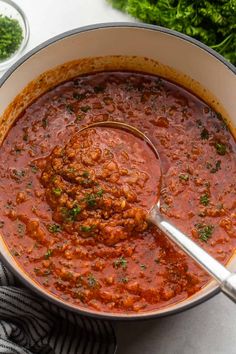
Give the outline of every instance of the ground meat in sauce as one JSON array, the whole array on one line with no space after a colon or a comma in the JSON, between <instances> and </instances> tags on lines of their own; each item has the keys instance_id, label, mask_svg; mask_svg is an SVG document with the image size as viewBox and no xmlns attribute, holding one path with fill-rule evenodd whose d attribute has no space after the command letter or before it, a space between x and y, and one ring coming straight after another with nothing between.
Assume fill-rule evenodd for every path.
<instances>
[{"instance_id":1,"label":"ground meat in sauce","mask_svg":"<svg viewBox=\"0 0 236 354\"><path fill-rule=\"evenodd\" d=\"M159 160L153 151L146 142L126 131L107 127L93 127L74 134L67 145L62 147L57 146L47 158L37 162L44 169L40 180L44 186L46 199L52 211L53 220L58 224L53 226L58 232L62 229L69 233L86 238L91 237L108 245L112 245L147 229L147 212L156 202L159 194L161 174Z\"/></svg>"},{"instance_id":2,"label":"ground meat in sauce","mask_svg":"<svg viewBox=\"0 0 236 354\"><path fill-rule=\"evenodd\" d=\"M59 196L62 186L53 184L61 177L62 169L56 170L56 178L53 183L44 181L44 173L51 173L51 164L58 150L73 143L73 137L80 128L92 122L108 120L124 121L140 129L150 137L160 153L163 172L161 196L162 213L215 257L224 264L235 250L236 198L236 177L235 141L220 115L215 112L202 101L184 89L161 78L140 73L118 72L105 72L79 77L62 84L45 94L28 107L9 132L0 149L0 222L1 232L12 253L28 274L51 292L75 305L100 311L117 312L141 312L160 308L185 299L205 285L209 277L194 261L184 254L161 233L151 226L140 232L109 245L103 240L78 233L64 230L67 226L56 217L58 205L54 202ZM77 219L78 210L72 203L68 208ZM74 201L75 193L71 195L66 186L65 197ZM90 194L102 193L100 188L93 186ZM89 175L85 172L82 178L86 180L92 171L90 166ZM74 185L80 189L71 178L69 188ZM64 175L62 181L66 180L69 175ZM100 197L94 199L100 203ZM55 188L54 196L50 195Z\"/></svg>"}]
</instances>

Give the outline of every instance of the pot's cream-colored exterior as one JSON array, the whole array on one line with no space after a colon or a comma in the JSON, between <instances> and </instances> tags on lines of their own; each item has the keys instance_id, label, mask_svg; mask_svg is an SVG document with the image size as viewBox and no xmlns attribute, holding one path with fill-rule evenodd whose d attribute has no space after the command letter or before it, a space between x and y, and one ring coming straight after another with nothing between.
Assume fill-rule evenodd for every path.
<instances>
[{"instance_id":1,"label":"pot's cream-colored exterior","mask_svg":"<svg viewBox=\"0 0 236 354\"><path fill-rule=\"evenodd\" d=\"M227 118L234 134L236 125L236 76L233 66L227 65L222 58L218 56L199 43L177 33L156 27L126 24L108 24L89 27L76 30L60 36L46 43L35 50L21 60L9 70L0 82L0 138L3 138L9 126L24 107L47 89L71 77L84 72L114 69L140 70L159 74L179 83L193 91L219 111ZM4 242L1 237L0 242L0 251L5 262L29 286L48 299L71 310L93 316L123 319L140 318L165 315L185 309L206 299L217 291L217 284L213 281L200 291L187 300L159 310L140 314L123 314L101 313L72 306L55 297L42 288L25 274L10 254ZM231 260L229 266L230 270L236 270L236 255ZM14 100L27 86L31 82L30 87ZM71 64L64 65L67 61ZM49 72L45 77L44 72Z\"/></svg>"}]
</instances>

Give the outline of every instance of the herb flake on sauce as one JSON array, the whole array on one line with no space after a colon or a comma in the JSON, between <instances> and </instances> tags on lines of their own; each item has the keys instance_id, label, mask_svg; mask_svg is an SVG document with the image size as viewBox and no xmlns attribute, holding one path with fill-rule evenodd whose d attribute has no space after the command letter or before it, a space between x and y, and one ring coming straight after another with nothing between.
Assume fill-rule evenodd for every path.
<instances>
[{"instance_id":1,"label":"herb flake on sauce","mask_svg":"<svg viewBox=\"0 0 236 354\"><path fill-rule=\"evenodd\" d=\"M57 224L52 224L48 225L48 231L51 233L56 233L61 232L61 226Z\"/></svg>"},{"instance_id":2,"label":"herb flake on sauce","mask_svg":"<svg viewBox=\"0 0 236 354\"><path fill-rule=\"evenodd\" d=\"M204 242L207 242L212 236L214 230L214 226L212 225L200 224L196 224L197 231L199 235L200 240Z\"/></svg>"},{"instance_id":3,"label":"herb flake on sauce","mask_svg":"<svg viewBox=\"0 0 236 354\"><path fill-rule=\"evenodd\" d=\"M205 206L207 206L208 205L210 201L209 196L208 194L203 194L205 195L200 196L200 203Z\"/></svg>"},{"instance_id":4,"label":"herb flake on sauce","mask_svg":"<svg viewBox=\"0 0 236 354\"><path fill-rule=\"evenodd\" d=\"M222 156L226 154L227 150L227 148L225 144L221 143L217 142L219 143L215 143L215 148L218 154Z\"/></svg>"},{"instance_id":5,"label":"herb flake on sauce","mask_svg":"<svg viewBox=\"0 0 236 354\"><path fill-rule=\"evenodd\" d=\"M126 269L127 267L127 261L122 255L121 257L116 260L115 260L113 264L115 269L117 269L121 267L121 268Z\"/></svg>"}]
</instances>

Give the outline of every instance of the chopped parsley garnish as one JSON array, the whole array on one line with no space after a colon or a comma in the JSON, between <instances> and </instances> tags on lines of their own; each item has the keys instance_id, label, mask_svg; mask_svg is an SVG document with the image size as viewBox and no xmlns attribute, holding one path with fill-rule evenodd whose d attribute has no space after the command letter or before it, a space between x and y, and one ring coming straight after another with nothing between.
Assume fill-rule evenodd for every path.
<instances>
[{"instance_id":1,"label":"chopped parsley garnish","mask_svg":"<svg viewBox=\"0 0 236 354\"><path fill-rule=\"evenodd\" d=\"M221 160L218 160L215 164L214 168L211 163L207 163L207 169L210 169L210 173L215 173L221 169Z\"/></svg>"},{"instance_id":2,"label":"chopped parsley garnish","mask_svg":"<svg viewBox=\"0 0 236 354\"><path fill-rule=\"evenodd\" d=\"M84 232L91 232L91 231L93 228L93 226L90 226L82 225L80 228L81 231Z\"/></svg>"},{"instance_id":3,"label":"chopped parsley garnish","mask_svg":"<svg viewBox=\"0 0 236 354\"><path fill-rule=\"evenodd\" d=\"M57 180L57 176L55 175L50 178L51 182L55 182Z\"/></svg>"},{"instance_id":4,"label":"chopped parsley garnish","mask_svg":"<svg viewBox=\"0 0 236 354\"><path fill-rule=\"evenodd\" d=\"M30 188L34 187L33 186L33 182L31 181L27 183L27 187Z\"/></svg>"},{"instance_id":5,"label":"chopped parsley garnish","mask_svg":"<svg viewBox=\"0 0 236 354\"><path fill-rule=\"evenodd\" d=\"M84 106L80 107L81 111L85 112L85 113L89 111L91 108L91 107L87 105L88 106Z\"/></svg>"},{"instance_id":6,"label":"chopped parsley garnish","mask_svg":"<svg viewBox=\"0 0 236 354\"><path fill-rule=\"evenodd\" d=\"M51 233L57 233L61 231L61 229L60 225L55 224L51 224L49 225L48 226L48 231Z\"/></svg>"},{"instance_id":7,"label":"chopped parsley garnish","mask_svg":"<svg viewBox=\"0 0 236 354\"><path fill-rule=\"evenodd\" d=\"M1 13L0 18L0 62L9 58L17 51L21 44L23 39L23 31L21 25L18 20L19 19L12 18L10 14L10 16L5 16ZM3 11L4 13L4 10L0 10Z\"/></svg>"},{"instance_id":8,"label":"chopped parsley garnish","mask_svg":"<svg viewBox=\"0 0 236 354\"><path fill-rule=\"evenodd\" d=\"M127 267L127 261L122 255L121 257L114 261L113 264L114 268L117 269L120 267L123 267L121 268L126 269Z\"/></svg>"},{"instance_id":9,"label":"chopped parsley garnish","mask_svg":"<svg viewBox=\"0 0 236 354\"><path fill-rule=\"evenodd\" d=\"M81 94L81 93L74 92L73 94L73 98L77 100L81 100L85 98L86 96L86 94L84 93Z\"/></svg>"},{"instance_id":10,"label":"chopped parsley garnish","mask_svg":"<svg viewBox=\"0 0 236 354\"><path fill-rule=\"evenodd\" d=\"M93 274L89 274L87 281L88 279L88 283L89 287L95 288L98 284L97 280L96 279Z\"/></svg>"},{"instance_id":11,"label":"chopped parsley garnish","mask_svg":"<svg viewBox=\"0 0 236 354\"><path fill-rule=\"evenodd\" d=\"M45 130L46 128L47 127L49 123L48 124L48 119L47 118L43 118L42 121L42 126Z\"/></svg>"},{"instance_id":12,"label":"chopped parsley garnish","mask_svg":"<svg viewBox=\"0 0 236 354\"><path fill-rule=\"evenodd\" d=\"M101 197L103 194L104 193L103 189L101 189L95 194L99 197Z\"/></svg>"},{"instance_id":13,"label":"chopped parsley garnish","mask_svg":"<svg viewBox=\"0 0 236 354\"><path fill-rule=\"evenodd\" d=\"M129 280L128 277L123 277L119 280L123 283L128 283Z\"/></svg>"},{"instance_id":14,"label":"chopped parsley garnish","mask_svg":"<svg viewBox=\"0 0 236 354\"><path fill-rule=\"evenodd\" d=\"M79 183L82 185L86 186L92 183L92 181L89 177L90 175L88 171L86 171L82 172L79 176L81 177L81 180L79 180ZM86 197L81 201L86 201L88 195L86 195Z\"/></svg>"},{"instance_id":15,"label":"chopped parsley garnish","mask_svg":"<svg viewBox=\"0 0 236 354\"><path fill-rule=\"evenodd\" d=\"M203 194L205 195L200 196L200 203L205 206L207 206L208 205L210 200L209 199L209 195L207 194Z\"/></svg>"},{"instance_id":16,"label":"chopped parsley garnish","mask_svg":"<svg viewBox=\"0 0 236 354\"><path fill-rule=\"evenodd\" d=\"M81 207L79 205L75 205L72 209L68 209L64 207L62 208L61 209L61 213L65 221L70 222L72 222L76 220L77 216L78 215L79 215L81 211Z\"/></svg>"},{"instance_id":17,"label":"chopped parsley garnish","mask_svg":"<svg viewBox=\"0 0 236 354\"><path fill-rule=\"evenodd\" d=\"M74 109L72 105L68 104L67 103L66 108L67 112L70 114L74 113Z\"/></svg>"},{"instance_id":18,"label":"chopped parsley garnish","mask_svg":"<svg viewBox=\"0 0 236 354\"><path fill-rule=\"evenodd\" d=\"M201 139L206 140L210 139L209 138L209 133L207 129L205 127L201 132Z\"/></svg>"},{"instance_id":19,"label":"chopped parsley garnish","mask_svg":"<svg viewBox=\"0 0 236 354\"><path fill-rule=\"evenodd\" d=\"M202 242L207 242L210 237L211 239L212 234L214 230L214 226L212 225L198 224L194 225L196 226L199 236L200 240L204 241Z\"/></svg>"},{"instance_id":20,"label":"chopped parsley garnish","mask_svg":"<svg viewBox=\"0 0 236 354\"><path fill-rule=\"evenodd\" d=\"M35 175L37 173L38 169L35 165L31 165L30 168L31 166L31 170Z\"/></svg>"},{"instance_id":21,"label":"chopped parsley garnish","mask_svg":"<svg viewBox=\"0 0 236 354\"><path fill-rule=\"evenodd\" d=\"M216 116L219 121L221 121L222 125L223 128L227 130L229 130L228 126L226 121L221 114L222 113L216 112Z\"/></svg>"},{"instance_id":22,"label":"chopped parsley garnish","mask_svg":"<svg viewBox=\"0 0 236 354\"><path fill-rule=\"evenodd\" d=\"M27 142L28 140L28 135L29 134L25 133L23 135L23 140Z\"/></svg>"},{"instance_id":23,"label":"chopped parsley garnish","mask_svg":"<svg viewBox=\"0 0 236 354\"><path fill-rule=\"evenodd\" d=\"M88 171L84 171L82 174L82 177L88 178L89 176L89 172Z\"/></svg>"},{"instance_id":24,"label":"chopped parsley garnish","mask_svg":"<svg viewBox=\"0 0 236 354\"><path fill-rule=\"evenodd\" d=\"M24 150L18 147L14 147L16 148L14 149L16 154L20 154L22 150L23 151Z\"/></svg>"},{"instance_id":25,"label":"chopped parsley garnish","mask_svg":"<svg viewBox=\"0 0 236 354\"><path fill-rule=\"evenodd\" d=\"M218 154L223 156L224 155L226 154L227 150L226 145L221 143L215 143L215 147Z\"/></svg>"},{"instance_id":26,"label":"chopped parsley garnish","mask_svg":"<svg viewBox=\"0 0 236 354\"><path fill-rule=\"evenodd\" d=\"M189 175L187 174L182 173L179 175L179 179L184 181L188 181L189 179Z\"/></svg>"},{"instance_id":27,"label":"chopped parsley garnish","mask_svg":"<svg viewBox=\"0 0 236 354\"><path fill-rule=\"evenodd\" d=\"M88 206L91 207L95 206L96 204L96 196L93 194L88 194L85 198L85 200Z\"/></svg>"},{"instance_id":28,"label":"chopped parsley garnish","mask_svg":"<svg viewBox=\"0 0 236 354\"><path fill-rule=\"evenodd\" d=\"M53 192L56 196L61 196L62 192L63 191L59 188L55 188L54 187Z\"/></svg>"},{"instance_id":29,"label":"chopped parsley garnish","mask_svg":"<svg viewBox=\"0 0 236 354\"><path fill-rule=\"evenodd\" d=\"M140 267L142 270L146 270L147 268L148 267L144 264L141 264Z\"/></svg>"},{"instance_id":30,"label":"chopped parsley garnish","mask_svg":"<svg viewBox=\"0 0 236 354\"><path fill-rule=\"evenodd\" d=\"M45 259L49 259L52 255L53 251L50 249L48 249L45 254Z\"/></svg>"},{"instance_id":31,"label":"chopped parsley garnish","mask_svg":"<svg viewBox=\"0 0 236 354\"><path fill-rule=\"evenodd\" d=\"M78 214L79 215L81 211L81 207L78 205L74 206L70 211L69 209L69 216L72 218L73 222L76 218Z\"/></svg>"},{"instance_id":32,"label":"chopped parsley garnish","mask_svg":"<svg viewBox=\"0 0 236 354\"><path fill-rule=\"evenodd\" d=\"M218 160L215 165L215 168L211 169L211 171L209 172L213 173L221 169L221 160Z\"/></svg>"}]
</instances>

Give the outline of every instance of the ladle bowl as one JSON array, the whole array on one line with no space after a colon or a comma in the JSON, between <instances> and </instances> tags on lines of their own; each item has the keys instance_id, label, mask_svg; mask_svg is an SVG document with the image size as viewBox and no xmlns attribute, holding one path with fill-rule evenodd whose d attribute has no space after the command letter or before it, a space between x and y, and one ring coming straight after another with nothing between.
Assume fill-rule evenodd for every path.
<instances>
[{"instance_id":1,"label":"ladle bowl","mask_svg":"<svg viewBox=\"0 0 236 354\"><path fill-rule=\"evenodd\" d=\"M236 303L236 274L231 272L190 238L173 225L169 220L162 215L160 211L160 189L157 193L157 200L155 205L151 205L147 217L148 221L152 223L156 226L185 252L191 257L212 276L213 276L218 283L223 293L224 293L232 300ZM80 132L96 127L101 127L121 129L126 131L137 137L137 139L143 139L154 152L157 158L157 163L161 166L161 161L159 153L157 149L148 136L138 129L126 123L114 121L105 121L103 122L97 122L84 127L78 131Z\"/></svg>"}]
</instances>

